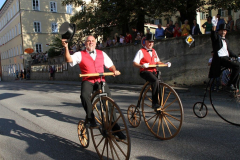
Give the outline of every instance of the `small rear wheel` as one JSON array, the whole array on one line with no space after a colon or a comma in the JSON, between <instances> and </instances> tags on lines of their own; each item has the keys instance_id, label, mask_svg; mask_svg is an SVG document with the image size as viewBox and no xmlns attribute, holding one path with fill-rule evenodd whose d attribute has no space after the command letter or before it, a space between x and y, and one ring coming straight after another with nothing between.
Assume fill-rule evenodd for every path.
<instances>
[{"instance_id":1,"label":"small rear wheel","mask_svg":"<svg viewBox=\"0 0 240 160\"><path fill-rule=\"evenodd\" d=\"M129 123L132 125L130 126L137 127L140 125L141 119L141 115L139 110L138 107L137 107L134 105L130 105L128 108L127 114Z\"/></svg>"},{"instance_id":2,"label":"small rear wheel","mask_svg":"<svg viewBox=\"0 0 240 160\"><path fill-rule=\"evenodd\" d=\"M194 113L198 118L202 118L206 117L206 116L208 113L208 109L206 105L202 102L196 102L193 107L193 111Z\"/></svg>"},{"instance_id":3,"label":"small rear wheel","mask_svg":"<svg viewBox=\"0 0 240 160\"><path fill-rule=\"evenodd\" d=\"M88 127L87 129L83 120L80 120L78 124L78 134L79 140L83 148L87 148L89 145L89 136Z\"/></svg>"}]
</instances>

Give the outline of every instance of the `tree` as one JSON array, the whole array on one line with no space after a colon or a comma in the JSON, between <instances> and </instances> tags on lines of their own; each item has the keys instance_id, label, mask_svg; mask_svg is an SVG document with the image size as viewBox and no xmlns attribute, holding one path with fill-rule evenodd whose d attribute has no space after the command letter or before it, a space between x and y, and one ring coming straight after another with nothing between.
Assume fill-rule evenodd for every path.
<instances>
[{"instance_id":1,"label":"tree","mask_svg":"<svg viewBox=\"0 0 240 160\"><path fill-rule=\"evenodd\" d=\"M134 26L140 31L144 32L144 25L146 16L150 18L158 19L162 17L169 18L179 12L181 17L179 17L182 22L187 18L191 23L196 17L196 11L207 11L210 9L218 9L218 8L239 10L240 6L240 0L161 0L163 1L155 0L93 0L88 5L82 0L63 0L62 5L72 4L76 6L82 6L82 10L71 18L71 22L77 24L77 28L83 30L84 34L88 34L103 35L107 36L110 32L113 26L119 28L124 33L129 30L129 27Z\"/></svg>"}]
</instances>

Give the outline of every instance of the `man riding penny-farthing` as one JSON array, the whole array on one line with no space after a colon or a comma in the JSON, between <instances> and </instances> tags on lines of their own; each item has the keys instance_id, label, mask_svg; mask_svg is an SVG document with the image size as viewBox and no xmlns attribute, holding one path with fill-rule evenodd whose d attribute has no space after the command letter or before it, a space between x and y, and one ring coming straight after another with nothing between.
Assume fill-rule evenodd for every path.
<instances>
[{"instance_id":1,"label":"man riding penny-farthing","mask_svg":"<svg viewBox=\"0 0 240 160\"><path fill-rule=\"evenodd\" d=\"M179 132L181 128L183 119L183 109L181 101L178 95L172 87L167 84L162 82L160 78L160 73L156 67L170 67L171 63L169 62L165 63L161 62L158 56L156 51L152 48L154 44L154 34L147 34L142 41L143 48L142 48L137 52L133 61L133 66L140 69L140 77L147 81L143 87L139 96L137 105L130 105L128 109L128 119L130 123L133 127L139 126L141 120L140 107L141 104L142 115L146 124L149 129L157 138L165 140L170 139L176 136Z\"/></svg>"}]
</instances>

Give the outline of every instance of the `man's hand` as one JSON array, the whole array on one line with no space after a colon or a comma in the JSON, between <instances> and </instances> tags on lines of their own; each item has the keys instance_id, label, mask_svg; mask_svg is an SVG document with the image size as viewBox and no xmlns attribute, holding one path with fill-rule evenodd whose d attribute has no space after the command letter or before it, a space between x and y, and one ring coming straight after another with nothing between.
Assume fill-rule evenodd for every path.
<instances>
[{"instance_id":1,"label":"man's hand","mask_svg":"<svg viewBox=\"0 0 240 160\"><path fill-rule=\"evenodd\" d=\"M212 21L211 21L213 26L216 27L218 22L218 18L217 18L214 16L213 15Z\"/></svg>"},{"instance_id":2,"label":"man's hand","mask_svg":"<svg viewBox=\"0 0 240 160\"><path fill-rule=\"evenodd\" d=\"M62 44L66 49L68 46L67 39L62 39Z\"/></svg>"},{"instance_id":3,"label":"man's hand","mask_svg":"<svg viewBox=\"0 0 240 160\"><path fill-rule=\"evenodd\" d=\"M169 67L171 67L171 62L166 62L168 63L164 63Z\"/></svg>"},{"instance_id":4,"label":"man's hand","mask_svg":"<svg viewBox=\"0 0 240 160\"><path fill-rule=\"evenodd\" d=\"M144 63L142 66L142 68L148 68L149 67L149 63Z\"/></svg>"},{"instance_id":5,"label":"man's hand","mask_svg":"<svg viewBox=\"0 0 240 160\"><path fill-rule=\"evenodd\" d=\"M113 75L114 77L120 75L121 73L117 70L116 69L113 73L115 74Z\"/></svg>"}]
</instances>

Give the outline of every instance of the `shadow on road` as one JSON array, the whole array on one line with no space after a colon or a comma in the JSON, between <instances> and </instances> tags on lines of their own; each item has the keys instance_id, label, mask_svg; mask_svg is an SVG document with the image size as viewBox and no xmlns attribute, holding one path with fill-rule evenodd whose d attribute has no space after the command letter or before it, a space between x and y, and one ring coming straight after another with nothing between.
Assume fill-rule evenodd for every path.
<instances>
[{"instance_id":1,"label":"shadow on road","mask_svg":"<svg viewBox=\"0 0 240 160\"><path fill-rule=\"evenodd\" d=\"M70 116L63 114L60 112L53 110L37 109L22 108L23 111L26 111L33 115L37 117L42 117L46 116L59 121L75 124L77 124L79 120L83 120L83 119Z\"/></svg>"},{"instance_id":2,"label":"shadow on road","mask_svg":"<svg viewBox=\"0 0 240 160\"><path fill-rule=\"evenodd\" d=\"M8 119L0 118L0 133L2 136L6 136L20 140L25 141L28 145L26 152L29 154L35 154L39 152L40 152L47 156L52 158L53 159L63 160L70 159L79 159L80 156L82 160L83 159L88 159L90 158L85 156L87 155L91 155L92 159L97 159L98 157L96 153L87 150L82 148L81 147L80 145L74 142L62 137L47 133L44 133L40 134L23 127L17 124L14 120L10 119Z\"/></svg>"},{"instance_id":3,"label":"shadow on road","mask_svg":"<svg viewBox=\"0 0 240 160\"><path fill-rule=\"evenodd\" d=\"M0 95L0 100L11 98L18 96L24 95L22 94L8 93L3 93L1 94Z\"/></svg>"}]
</instances>

